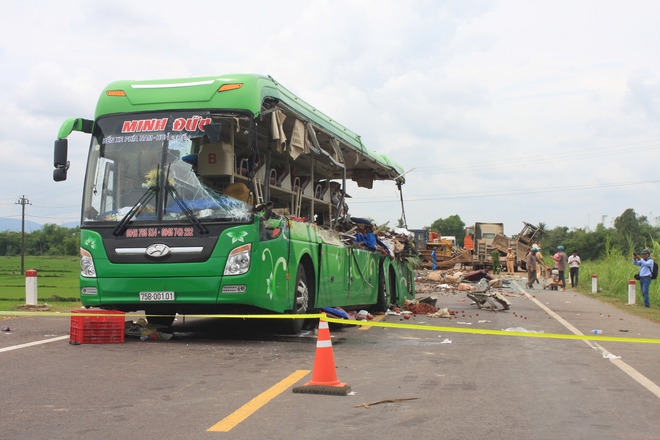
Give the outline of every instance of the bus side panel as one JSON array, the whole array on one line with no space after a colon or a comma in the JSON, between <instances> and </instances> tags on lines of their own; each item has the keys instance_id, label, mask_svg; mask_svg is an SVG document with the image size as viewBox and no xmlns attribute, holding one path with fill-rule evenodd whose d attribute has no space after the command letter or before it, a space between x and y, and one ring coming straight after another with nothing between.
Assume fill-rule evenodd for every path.
<instances>
[{"instance_id":1,"label":"bus side panel","mask_svg":"<svg viewBox=\"0 0 660 440\"><path fill-rule=\"evenodd\" d=\"M349 270L349 305L360 305L375 304L377 300L379 268L379 261L380 257L377 253L355 247L349 250L350 255Z\"/></svg>"},{"instance_id":2,"label":"bus side panel","mask_svg":"<svg viewBox=\"0 0 660 440\"><path fill-rule=\"evenodd\" d=\"M410 300L414 299L414 275L405 263L402 263L392 258L386 257L383 261L382 268L386 289L390 296L390 303L403 304L406 299Z\"/></svg>"},{"instance_id":3,"label":"bus side panel","mask_svg":"<svg viewBox=\"0 0 660 440\"><path fill-rule=\"evenodd\" d=\"M412 300L415 298L414 276L414 271L405 263L397 262L395 261L391 264L395 274L396 292L397 296L396 301L397 304L403 304L405 299Z\"/></svg>"},{"instance_id":4,"label":"bus side panel","mask_svg":"<svg viewBox=\"0 0 660 440\"><path fill-rule=\"evenodd\" d=\"M319 279L319 266L318 245L320 241L317 227L309 223L294 221L289 221L289 228L288 232L291 246L290 259L289 277L290 282L288 291L290 304L288 309L293 309L293 296L298 268L301 264L305 266L307 271L307 282L314 292L311 307L318 307L319 301L319 293L321 289Z\"/></svg>"},{"instance_id":5,"label":"bus side panel","mask_svg":"<svg viewBox=\"0 0 660 440\"><path fill-rule=\"evenodd\" d=\"M348 282L349 284L348 275L350 268L350 249L341 240L339 236L336 232L324 229L319 229L315 226L312 226L318 235L319 247L318 283L316 307L329 307L342 306L350 304Z\"/></svg>"},{"instance_id":6,"label":"bus side panel","mask_svg":"<svg viewBox=\"0 0 660 440\"><path fill-rule=\"evenodd\" d=\"M320 255L320 264L318 290L316 307L329 307L340 306L348 304L347 276L349 260L349 250L342 244L326 244L324 243L320 245L321 250Z\"/></svg>"},{"instance_id":7,"label":"bus side panel","mask_svg":"<svg viewBox=\"0 0 660 440\"><path fill-rule=\"evenodd\" d=\"M246 275L242 276L252 287L247 293L251 296L250 303L259 307L277 312L283 312L292 308L292 290L297 268L293 268L289 262L290 257L290 242L285 229L276 239L254 243L252 255L252 262L250 270Z\"/></svg>"}]
</instances>

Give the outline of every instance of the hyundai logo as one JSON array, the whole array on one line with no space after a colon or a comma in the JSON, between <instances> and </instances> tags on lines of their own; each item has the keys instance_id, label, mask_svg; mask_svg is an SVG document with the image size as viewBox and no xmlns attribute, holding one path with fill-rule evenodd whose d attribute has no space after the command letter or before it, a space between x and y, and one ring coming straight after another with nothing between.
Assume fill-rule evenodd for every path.
<instances>
[{"instance_id":1,"label":"hyundai logo","mask_svg":"<svg viewBox=\"0 0 660 440\"><path fill-rule=\"evenodd\" d=\"M170 247L164 244L152 244L146 248L145 252L147 256L155 258L162 258L168 256L171 252Z\"/></svg>"}]
</instances>

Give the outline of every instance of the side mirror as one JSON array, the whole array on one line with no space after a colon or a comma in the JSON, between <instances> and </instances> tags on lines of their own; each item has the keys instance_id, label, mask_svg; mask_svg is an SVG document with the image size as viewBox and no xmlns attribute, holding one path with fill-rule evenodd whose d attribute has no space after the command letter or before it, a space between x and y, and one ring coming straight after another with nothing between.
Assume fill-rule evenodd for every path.
<instances>
[{"instance_id":1,"label":"side mirror","mask_svg":"<svg viewBox=\"0 0 660 440\"><path fill-rule=\"evenodd\" d=\"M65 168L58 168L53 171L53 180L56 182L65 181L67 178L67 169Z\"/></svg>"},{"instance_id":2,"label":"side mirror","mask_svg":"<svg viewBox=\"0 0 660 440\"><path fill-rule=\"evenodd\" d=\"M68 141L65 137L65 139L57 139L54 144L54 167L56 168L53 173L53 179L57 182L66 180L67 176L67 171L70 164L68 160Z\"/></svg>"},{"instance_id":3,"label":"side mirror","mask_svg":"<svg viewBox=\"0 0 660 440\"><path fill-rule=\"evenodd\" d=\"M57 139L54 144L54 168L62 168L67 166L68 162L67 160L68 156L68 141L65 137L65 139Z\"/></svg>"}]
</instances>

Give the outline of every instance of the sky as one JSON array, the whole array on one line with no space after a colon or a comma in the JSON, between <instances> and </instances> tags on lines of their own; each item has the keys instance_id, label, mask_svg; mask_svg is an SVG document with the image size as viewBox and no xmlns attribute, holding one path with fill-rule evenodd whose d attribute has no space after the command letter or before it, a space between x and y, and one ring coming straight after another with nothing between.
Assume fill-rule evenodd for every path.
<instances>
[{"instance_id":1,"label":"sky","mask_svg":"<svg viewBox=\"0 0 660 440\"><path fill-rule=\"evenodd\" d=\"M518 233L524 222L593 230L599 222L608 227L629 207L657 226L660 218L657 164L660 158L660 59L658 55L660 2L649 0L610 1L410 0L199 1L60 0L56 2L4 0L0 24L0 83L3 91L0 111L0 217L21 218L20 197L28 199L25 218L40 224L78 222L89 135L74 133L69 138L69 179L58 183L52 180L53 143L62 122L71 117L92 118L100 91L111 81L190 77L234 73L268 74L307 102L360 135L366 147L393 157L407 172L403 192L407 227L419 230L441 218L458 215L467 226L476 222L503 222L507 236ZM400 196L393 182L376 182L372 191L348 185L350 214L394 225L401 216Z\"/></svg>"}]
</instances>

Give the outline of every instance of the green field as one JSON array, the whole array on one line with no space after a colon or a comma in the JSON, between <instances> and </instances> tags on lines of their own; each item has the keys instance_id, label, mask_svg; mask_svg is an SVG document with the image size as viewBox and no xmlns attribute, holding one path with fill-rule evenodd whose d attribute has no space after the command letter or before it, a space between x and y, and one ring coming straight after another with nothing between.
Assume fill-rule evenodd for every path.
<instances>
[{"instance_id":1,"label":"green field","mask_svg":"<svg viewBox=\"0 0 660 440\"><path fill-rule=\"evenodd\" d=\"M628 307L628 284L630 280L634 280L634 275L639 272L639 267L632 264L632 255L628 259L611 249L604 258L596 261L585 261L581 266L580 270L579 291L584 294L591 296L632 314L645 318L654 322L660 322L660 278L651 282L649 292L650 308L645 308L639 282L636 283L636 304ZM591 294L592 274L597 274L598 292ZM653 255L658 255L660 250L657 245ZM568 268L566 274L567 283L570 287ZM658 261L657 257L653 258Z\"/></svg>"},{"instance_id":2,"label":"green field","mask_svg":"<svg viewBox=\"0 0 660 440\"><path fill-rule=\"evenodd\" d=\"M26 256L24 264L25 270L37 270L37 280L38 302L41 305L48 303L52 310L79 308L79 257L66 257ZM18 305L25 304L25 276L20 274L21 262L20 257L0 257L0 310L16 310Z\"/></svg>"}]
</instances>

